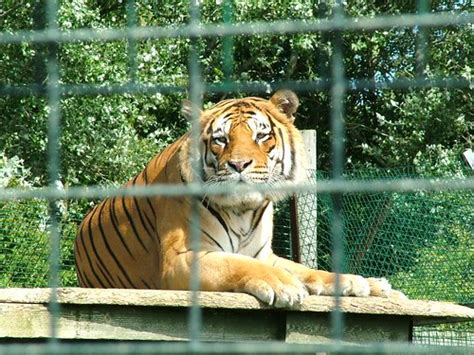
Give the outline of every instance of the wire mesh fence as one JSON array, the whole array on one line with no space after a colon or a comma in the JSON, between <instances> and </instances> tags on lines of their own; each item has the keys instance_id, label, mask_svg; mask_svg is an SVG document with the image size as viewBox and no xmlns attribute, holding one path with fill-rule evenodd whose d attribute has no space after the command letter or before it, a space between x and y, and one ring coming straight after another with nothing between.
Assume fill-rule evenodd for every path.
<instances>
[{"instance_id":1,"label":"wire mesh fence","mask_svg":"<svg viewBox=\"0 0 474 355\"><path fill-rule=\"evenodd\" d=\"M349 194L344 196L344 212L346 224L344 246L346 261L343 271L368 276L386 276L396 288L404 291L410 298L446 301L472 305L472 244L473 226L469 219L472 214L472 192L461 192L428 193L422 192L405 194L384 192L365 194ZM2 202L1 210L0 231L2 250L0 287L48 287L49 236L48 231L48 203L42 200ZM329 227L331 217L332 203L328 195L300 194L298 198L298 218L301 255L302 262L312 267L327 270L331 269L331 244ZM415 343L435 345L473 346L472 322L457 324L446 324L415 327L413 337ZM73 243L80 218L65 214L61 219L61 258L59 287L78 286L74 265ZM277 254L290 258L294 257L291 241L290 205L288 201L278 204L275 229L274 249ZM366 169L361 171L347 173L347 179L395 179L401 177L416 177L411 169ZM312 172L312 183L328 179L328 174Z\"/></svg>"},{"instance_id":2,"label":"wire mesh fence","mask_svg":"<svg viewBox=\"0 0 474 355\"><path fill-rule=\"evenodd\" d=\"M470 192L455 192L429 193L421 192L403 194L386 192L372 193L353 193L344 195L345 242L344 249L346 255L344 268L345 272L371 276L387 277L395 287L402 290L411 298L447 301L470 305L473 301L472 258L474 228L472 221L474 195ZM301 205L299 217L302 259L309 261L311 266L327 270L331 270L331 249L330 226L333 204L329 195L317 195L317 234L311 225L316 204L314 195L300 196ZM472 339L472 322L457 325L447 324L415 327L413 341L425 344L441 344L473 346ZM419 175L411 168L399 169L365 169L346 172L346 179L370 180L375 178L390 180L405 177L415 177ZM287 248L276 248L291 258L291 249L288 245L290 219L287 210L280 213L276 230L276 243ZM329 178L328 174L323 172L316 173L319 181Z\"/></svg>"},{"instance_id":3,"label":"wire mesh fence","mask_svg":"<svg viewBox=\"0 0 474 355\"><path fill-rule=\"evenodd\" d=\"M167 95L189 91L191 100L201 107L202 93L263 93L283 87L299 91L329 91L331 96L332 164L331 180L320 173L318 183L292 187L299 194L301 259L309 265L328 270L346 271L375 276L388 276L392 283L413 297L472 303L472 272L472 194L474 183L473 177L428 179L404 172L363 172L344 174L344 143L345 139L344 98L350 91L431 88L469 88L472 83L462 76L428 77L423 74L426 63L426 32L434 28L473 24L473 13L430 13L422 0L418 4L418 13L357 18L345 17L342 1L335 1L330 18L246 23L232 23L233 1L224 1L225 15L222 23L201 23L200 12L203 3L192 1L190 8L189 22L171 26L142 26L138 24L135 2L127 1L124 28L97 28L67 29L58 27L58 2L51 0L38 5L45 13L44 23L36 30L0 31L0 45L5 47L23 44L35 46L45 54L45 81L41 83L0 83L0 95L12 97L47 97L48 186L39 189L1 188L0 193L0 243L2 250L0 257L0 287L76 286L76 276L73 268L72 241L81 215L67 215L67 203L79 198L95 199L113 195L132 194L200 195L204 193L221 193L226 191L207 190L198 184L134 189L92 187L60 188L61 117L65 98L77 96L112 95ZM286 80L280 77L271 82L232 81L232 36L286 35L295 33L314 33L331 34L332 55L331 76L317 80ZM416 28L417 73L415 78L393 78L386 80L375 78L345 78L344 59L341 43L344 32L402 29ZM74 82L74 73L62 72L59 65L59 47L63 46L122 42L128 70L117 76L117 81L108 85ZM140 70L146 61L138 61L137 41L190 39L191 38L189 49L189 83L175 82L140 82ZM417 327L414 332L414 341L423 344L472 345L472 324L467 323L459 328L446 325L435 327ZM198 38L223 38L223 72L226 80L208 83L203 81L200 71ZM289 351L299 352L330 351L358 352L362 348L338 344L315 347L245 344L234 348L235 352ZM282 255L292 256L288 227L280 214L274 248ZM412 348L397 344L372 344L362 350L369 352L400 351L443 352L447 349L431 348ZM51 301L52 327L51 348L35 348L40 352L61 351L54 332L58 310L54 294ZM194 348L162 347L163 351L192 351L201 352L228 351L232 348L193 343ZM200 325L199 307L195 306L190 316L191 338L197 343ZM336 310L332 319L336 339L342 336L344 319ZM123 352L138 351L138 347L123 346ZM315 216L317 221L317 243L313 241ZM434 260L444 268L441 274L434 266ZM194 138L198 137L198 124L194 124ZM161 349L142 346L144 352ZM279 210L285 212L288 208L282 203ZM100 351L110 351L106 343ZM78 352L92 349L76 347ZM65 343L63 349L74 350ZM25 351L11 347L12 352Z\"/></svg>"}]
</instances>

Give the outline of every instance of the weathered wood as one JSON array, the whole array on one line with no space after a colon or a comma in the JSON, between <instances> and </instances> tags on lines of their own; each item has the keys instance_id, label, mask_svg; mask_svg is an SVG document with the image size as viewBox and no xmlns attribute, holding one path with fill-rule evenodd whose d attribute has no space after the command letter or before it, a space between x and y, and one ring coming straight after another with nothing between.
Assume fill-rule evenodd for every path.
<instances>
[{"instance_id":1,"label":"weathered wood","mask_svg":"<svg viewBox=\"0 0 474 355\"><path fill-rule=\"evenodd\" d=\"M187 291L118 289L58 288L57 293L58 302L62 304L87 304L151 306L174 307L191 307L191 293ZM368 297L341 297L340 307L342 312L348 313L371 314L403 315L449 319L449 318L470 320L474 319L474 309L452 303L444 302L390 298ZM217 292L199 292L199 303L204 308L245 309L274 309L259 301L253 296L243 293ZM0 289L0 303L32 303L41 304L48 303L51 297L51 289L45 288L35 288L31 289L19 288ZM307 312L331 312L334 308L334 298L329 296L309 296L297 310Z\"/></svg>"},{"instance_id":2,"label":"weathered wood","mask_svg":"<svg viewBox=\"0 0 474 355\"><path fill-rule=\"evenodd\" d=\"M57 336L62 339L91 339L182 341L188 339L188 309L183 307L162 307L116 306L100 304L87 305L83 304L63 304L59 312ZM272 313L261 313L256 316L255 311L222 309L217 311L207 307L203 312L203 324L201 332L203 339L210 341L249 341L280 340L284 339L282 315ZM50 315L46 306L41 304L11 304L0 304L0 338L46 338L50 336Z\"/></svg>"},{"instance_id":3,"label":"weathered wood","mask_svg":"<svg viewBox=\"0 0 474 355\"><path fill-rule=\"evenodd\" d=\"M61 305L58 320L58 337L66 339L177 340L188 339L187 330L188 308L191 304L190 292L181 291L103 289L61 288L57 290L57 299ZM333 297L311 296L296 310L278 310L263 304L250 295L240 293L200 292L199 302L203 308L203 322L202 331L203 339L215 341L238 340L284 340L292 342L319 342L329 340L330 328L327 319L329 313L334 307ZM412 300L387 299L371 297L363 298L341 297L341 310L346 313L347 319L345 333L348 341L361 342L370 340L408 340L410 322L473 320L474 310L450 303ZM51 297L51 289L0 289L0 338L43 338L49 336L50 314L46 306Z\"/></svg>"},{"instance_id":4,"label":"weathered wood","mask_svg":"<svg viewBox=\"0 0 474 355\"><path fill-rule=\"evenodd\" d=\"M316 151L316 131L314 130L302 130L301 132L302 134L304 146L305 146L307 162L307 169L317 170L316 169L317 156Z\"/></svg>"},{"instance_id":5,"label":"weathered wood","mask_svg":"<svg viewBox=\"0 0 474 355\"><path fill-rule=\"evenodd\" d=\"M351 343L364 343L390 341L405 342L409 341L410 317L404 316L392 316L389 323L385 316L380 315L356 314L348 314L345 318L345 323L344 342ZM293 343L327 343L332 341L331 336L332 331L329 314L325 313L309 313L311 314L293 312L289 312L286 327L286 341Z\"/></svg>"}]
</instances>

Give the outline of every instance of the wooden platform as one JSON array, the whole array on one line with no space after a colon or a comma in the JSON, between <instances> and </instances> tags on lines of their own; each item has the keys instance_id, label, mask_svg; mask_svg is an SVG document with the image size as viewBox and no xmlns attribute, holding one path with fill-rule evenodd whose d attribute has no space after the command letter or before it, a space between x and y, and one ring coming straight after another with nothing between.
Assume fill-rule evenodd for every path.
<instances>
[{"instance_id":1,"label":"wooden platform","mask_svg":"<svg viewBox=\"0 0 474 355\"><path fill-rule=\"evenodd\" d=\"M187 320L191 293L184 291L98 289L63 288L58 290L58 301L61 305L60 309L58 337L65 339L156 340L188 340ZM266 306L250 295L238 293L201 292L199 298L203 311L202 340L223 341L277 340L301 343L315 343L330 341L330 326L329 315L334 306L334 298L322 296L309 296L298 310L280 310ZM474 309L449 303L428 301L387 299L371 297L366 298L342 297L341 309L345 314L346 322L345 341L357 343L380 341L410 341L412 325L474 320ZM0 341L11 340L26 340L46 338L50 335L50 315L47 307L51 296L50 289L13 289L0 289Z\"/></svg>"}]
</instances>

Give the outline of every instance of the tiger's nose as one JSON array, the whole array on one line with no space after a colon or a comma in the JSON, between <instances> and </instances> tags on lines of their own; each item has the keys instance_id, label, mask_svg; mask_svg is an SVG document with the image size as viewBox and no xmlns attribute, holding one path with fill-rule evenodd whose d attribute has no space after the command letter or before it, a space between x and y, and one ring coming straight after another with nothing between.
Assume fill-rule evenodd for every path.
<instances>
[{"instance_id":1,"label":"tiger's nose","mask_svg":"<svg viewBox=\"0 0 474 355\"><path fill-rule=\"evenodd\" d=\"M227 163L229 167L239 173L243 172L248 166L250 166L253 161L254 160L229 160Z\"/></svg>"}]
</instances>

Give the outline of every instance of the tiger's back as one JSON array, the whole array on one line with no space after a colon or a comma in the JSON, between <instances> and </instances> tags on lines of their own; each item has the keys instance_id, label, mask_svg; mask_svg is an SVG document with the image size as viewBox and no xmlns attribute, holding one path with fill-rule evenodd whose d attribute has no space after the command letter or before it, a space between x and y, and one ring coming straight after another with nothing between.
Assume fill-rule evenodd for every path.
<instances>
[{"instance_id":1,"label":"tiger's back","mask_svg":"<svg viewBox=\"0 0 474 355\"><path fill-rule=\"evenodd\" d=\"M160 241L157 222L163 208L169 201L165 198L157 196L141 197L129 196L123 197L119 196L105 199L93 208L86 216L79 227L75 243L75 253L76 267L79 283L83 287L106 288L138 288L153 289L160 288L159 276L160 264L159 260L160 250ZM179 183L180 179L168 169L167 164L171 164L178 160L177 152L185 136L177 141L151 160L142 172L129 181L125 186L140 186L158 183Z\"/></svg>"}]
</instances>

